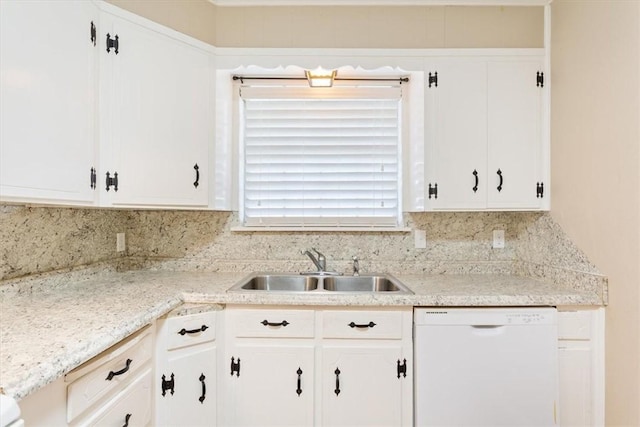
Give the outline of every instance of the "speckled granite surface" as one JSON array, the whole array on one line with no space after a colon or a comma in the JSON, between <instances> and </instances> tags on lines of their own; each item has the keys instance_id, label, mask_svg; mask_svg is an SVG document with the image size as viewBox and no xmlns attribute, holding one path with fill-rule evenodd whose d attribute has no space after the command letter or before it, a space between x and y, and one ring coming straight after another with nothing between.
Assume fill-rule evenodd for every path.
<instances>
[{"instance_id":1,"label":"speckled granite surface","mask_svg":"<svg viewBox=\"0 0 640 427\"><path fill-rule=\"evenodd\" d=\"M66 281L58 277L57 286L37 286L31 281L20 281L10 286L0 287L0 385L6 393L19 399L53 381L155 319L177 308L184 302L190 303L185 309L203 309L202 303L223 304L324 305L363 306L499 306L602 305L601 295L588 291L563 288L551 283L529 278L505 275L444 275L394 274L397 278L410 287L414 294L408 295L337 294L328 292L270 294L227 292L230 287L245 276L246 272L228 273L151 271L135 271L119 273L114 271L82 278L75 276Z\"/></svg>"}]
</instances>

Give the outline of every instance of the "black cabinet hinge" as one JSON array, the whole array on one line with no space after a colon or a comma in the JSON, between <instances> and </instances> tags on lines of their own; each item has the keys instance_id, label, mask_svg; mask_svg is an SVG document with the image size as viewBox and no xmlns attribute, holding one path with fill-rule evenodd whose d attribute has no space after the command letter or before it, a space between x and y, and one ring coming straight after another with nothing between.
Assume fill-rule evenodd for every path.
<instances>
[{"instance_id":1,"label":"black cabinet hinge","mask_svg":"<svg viewBox=\"0 0 640 427\"><path fill-rule=\"evenodd\" d=\"M430 184L429 182L428 189L428 198L431 199L432 197L433 196L436 200L438 196L438 184L436 183L432 186L431 182Z\"/></svg>"},{"instance_id":2,"label":"black cabinet hinge","mask_svg":"<svg viewBox=\"0 0 640 427\"><path fill-rule=\"evenodd\" d=\"M172 373L170 377L170 380L167 380L164 374L163 374L161 378L162 381L161 386L162 390L162 394L163 398L165 396L167 391L171 391L170 392L172 396L174 393L174 388L175 384L174 379L174 374Z\"/></svg>"},{"instance_id":3,"label":"black cabinet hinge","mask_svg":"<svg viewBox=\"0 0 640 427\"><path fill-rule=\"evenodd\" d=\"M428 87L430 88L432 87L432 83L436 88L438 85L438 73L436 72L432 74L433 73L429 72L428 79Z\"/></svg>"},{"instance_id":4,"label":"black cabinet hinge","mask_svg":"<svg viewBox=\"0 0 640 427\"><path fill-rule=\"evenodd\" d=\"M93 21L91 21L90 26L90 40L94 47L95 45L96 47L97 36L96 27Z\"/></svg>"},{"instance_id":5,"label":"black cabinet hinge","mask_svg":"<svg viewBox=\"0 0 640 427\"><path fill-rule=\"evenodd\" d=\"M90 188L95 190L96 188L97 180L96 169L93 167L91 167L90 172Z\"/></svg>"},{"instance_id":6,"label":"black cabinet hinge","mask_svg":"<svg viewBox=\"0 0 640 427\"><path fill-rule=\"evenodd\" d=\"M109 53L111 49L114 49L116 56L119 52L119 39L118 35L115 35L115 38L111 38L110 34L108 33L107 32L106 39L106 51Z\"/></svg>"},{"instance_id":7,"label":"black cabinet hinge","mask_svg":"<svg viewBox=\"0 0 640 427\"><path fill-rule=\"evenodd\" d=\"M240 358L237 359L237 362L235 362L235 358L233 356L231 359L231 377L235 373L237 377L239 377L240 369Z\"/></svg>"},{"instance_id":8,"label":"black cabinet hinge","mask_svg":"<svg viewBox=\"0 0 640 427\"><path fill-rule=\"evenodd\" d=\"M536 77L536 86L539 87L544 87L544 72L537 72Z\"/></svg>"},{"instance_id":9,"label":"black cabinet hinge","mask_svg":"<svg viewBox=\"0 0 640 427\"><path fill-rule=\"evenodd\" d=\"M397 361L397 377L400 378L401 376L406 377L407 375L407 363L406 359L403 359L402 365L399 359Z\"/></svg>"},{"instance_id":10,"label":"black cabinet hinge","mask_svg":"<svg viewBox=\"0 0 640 427\"><path fill-rule=\"evenodd\" d=\"M543 198L544 196L544 183L540 182L536 183L536 197L539 198Z\"/></svg>"},{"instance_id":11,"label":"black cabinet hinge","mask_svg":"<svg viewBox=\"0 0 640 427\"><path fill-rule=\"evenodd\" d=\"M106 191L109 191L112 186L114 187L114 191L118 192L118 174L119 173L115 172L112 178L109 172L107 172L106 175Z\"/></svg>"}]
</instances>

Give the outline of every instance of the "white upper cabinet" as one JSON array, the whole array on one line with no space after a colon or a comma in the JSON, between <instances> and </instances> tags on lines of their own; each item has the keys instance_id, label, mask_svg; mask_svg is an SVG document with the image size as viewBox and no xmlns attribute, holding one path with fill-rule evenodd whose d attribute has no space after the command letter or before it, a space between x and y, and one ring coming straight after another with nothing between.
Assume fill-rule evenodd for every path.
<instances>
[{"instance_id":1,"label":"white upper cabinet","mask_svg":"<svg viewBox=\"0 0 640 427\"><path fill-rule=\"evenodd\" d=\"M213 142L213 121L212 100L213 81L212 54L194 43L185 42L186 37L175 38L153 26L146 26L106 12L101 17L100 42L101 46L100 69L101 204L109 206L174 207L208 207L209 147ZM107 50L107 39L111 40L112 47Z\"/></svg>"},{"instance_id":2,"label":"white upper cabinet","mask_svg":"<svg viewBox=\"0 0 640 427\"><path fill-rule=\"evenodd\" d=\"M0 4L0 201L85 205L93 205L96 197L91 178L95 162L95 123L97 60L99 47L92 41L92 28L98 27L98 10L92 1L52 1L38 2L3 0Z\"/></svg>"},{"instance_id":3,"label":"white upper cabinet","mask_svg":"<svg viewBox=\"0 0 640 427\"><path fill-rule=\"evenodd\" d=\"M498 58L475 57L446 58L431 62L427 66L432 78L431 86L426 88L426 125L426 210L535 210L548 208L547 179L548 170L543 129L543 103L545 92L542 73L544 69L542 57L521 56L505 57ZM435 79L437 71L437 87Z\"/></svg>"}]
</instances>

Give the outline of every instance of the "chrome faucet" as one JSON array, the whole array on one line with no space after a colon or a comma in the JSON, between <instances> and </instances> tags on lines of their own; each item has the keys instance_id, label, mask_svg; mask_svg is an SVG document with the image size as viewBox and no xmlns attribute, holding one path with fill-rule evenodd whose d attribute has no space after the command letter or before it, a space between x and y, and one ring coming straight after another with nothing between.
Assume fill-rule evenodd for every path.
<instances>
[{"instance_id":1,"label":"chrome faucet","mask_svg":"<svg viewBox=\"0 0 640 427\"><path fill-rule=\"evenodd\" d=\"M326 271L326 258L324 255L314 248L311 248L312 252L313 250L317 255L317 259L315 255L309 250L307 250L303 253L308 256L314 264L319 272L321 272L321 273Z\"/></svg>"},{"instance_id":2,"label":"chrome faucet","mask_svg":"<svg viewBox=\"0 0 640 427\"><path fill-rule=\"evenodd\" d=\"M353 276L359 276L360 272L359 260L357 256L353 256L352 258L353 262Z\"/></svg>"}]
</instances>

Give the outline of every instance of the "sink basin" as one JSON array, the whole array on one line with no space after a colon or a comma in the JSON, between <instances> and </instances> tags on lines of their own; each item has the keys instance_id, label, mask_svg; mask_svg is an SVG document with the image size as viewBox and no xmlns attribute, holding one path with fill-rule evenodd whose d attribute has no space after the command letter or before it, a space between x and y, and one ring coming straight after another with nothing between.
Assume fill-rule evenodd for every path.
<instances>
[{"instance_id":1,"label":"sink basin","mask_svg":"<svg viewBox=\"0 0 640 427\"><path fill-rule=\"evenodd\" d=\"M298 292L312 291L318 288L318 278L314 276L306 276L287 274L254 274L244 279L230 289L233 291L237 290L256 291L275 291Z\"/></svg>"},{"instance_id":2,"label":"sink basin","mask_svg":"<svg viewBox=\"0 0 640 427\"><path fill-rule=\"evenodd\" d=\"M230 292L241 291L266 292L330 292L353 293L403 293L408 294L412 293L407 287L391 276L385 274L354 276L332 276L282 273L253 273L229 289Z\"/></svg>"},{"instance_id":3,"label":"sink basin","mask_svg":"<svg viewBox=\"0 0 640 427\"><path fill-rule=\"evenodd\" d=\"M397 280L386 275L374 275L370 276L352 276L328 277L324 279L324 289L328 291L339 292L391 292L410 293L411 291Z\"/></svg>"}]
</instances>

